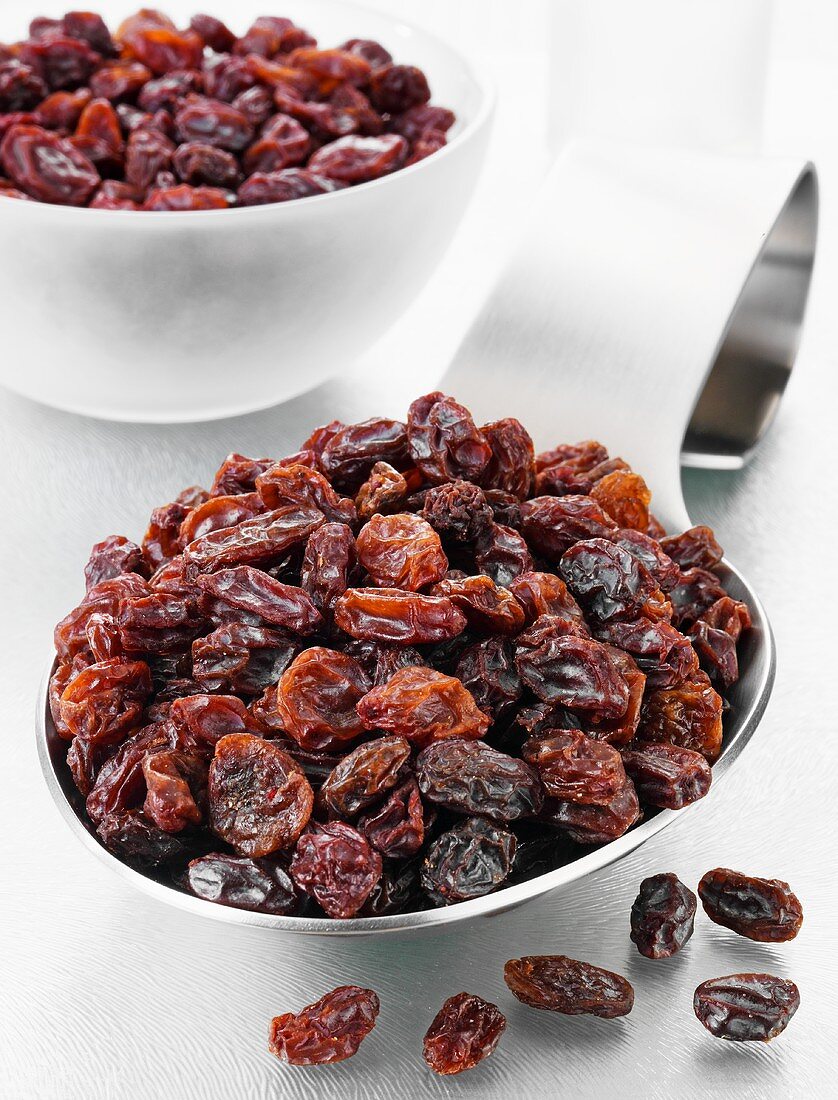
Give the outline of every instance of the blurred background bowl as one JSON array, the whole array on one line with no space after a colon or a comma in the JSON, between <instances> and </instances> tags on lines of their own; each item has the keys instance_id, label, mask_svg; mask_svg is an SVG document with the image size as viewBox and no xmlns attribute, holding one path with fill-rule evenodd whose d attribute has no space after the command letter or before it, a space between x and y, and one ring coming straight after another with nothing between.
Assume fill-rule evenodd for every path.
<instances>
[{"instance_id":1,"label":"blurred background bowl","mask_svg":"<svg viewBox=\"0 0 838 1100\"><path fill-rule=\"evenodd\" d=\"M0 198L0 322L4 346L0 362L0 383L29 398L73 412L124 421L173 422L219 418L267 407L311 388L348 366L393 324L430 277L453 237L476 184L485 152L493 106L492 92L459 53L434 36L392 18L340 0L286 0L278 7L329 47L355 36L379 40L401 62L418 65L427 73L435 102L454 110L458 118L444 150L398 173L343 191L277 205L211 212L117 212L72 208ZM26 36L28 22L20 4L2 5L0 41L15 41ZM241 35L266 5L245 0L223 14ZM163 7L180 26L202 7L198 0L174 0ZM137 4L95 4L114 28ZM33 0L29 17L44 13Z\"/></svg>"}]
</instances>

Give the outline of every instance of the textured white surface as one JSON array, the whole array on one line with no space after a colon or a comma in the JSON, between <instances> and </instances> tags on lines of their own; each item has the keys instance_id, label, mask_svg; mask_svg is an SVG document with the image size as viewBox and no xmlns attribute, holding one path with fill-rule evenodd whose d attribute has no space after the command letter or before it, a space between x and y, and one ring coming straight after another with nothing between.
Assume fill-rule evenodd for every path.
<instances>
[{"instance_id":1,"label":"textured white surface","mask_svg":"<svg viewBox=\"0 0 838 1100\"><path fill-rule=\"evenodd\" d=\"M541 117L534 110L523 135L532 151L529 166L509 164L499 141L513 132L523 76L528 75L527 102L538 99L544 68L538 29L544 3L518 3L533 33L503 37L498 4L492 3L477 40L501 81L504 101L488 179L434 286L357 372L282 409L205 426L153 428L109 425L52 412L0 392L3 614L0 635L0 1096L5 1100L233 1100L252 1098L531 1097L818 1097L834 1094L833 1046L838 910L834 847L836 677L832 615L836 534L833 444L836 403L836 322L833 302L838 255L834 202L838 177L827 121L838 97L835 68L781 58L772 85L773 138L779 149L815 155L824 185L824 233L808 334L779 419L750 468L735 474L687 472L684 485L692 516L715 526L725 547L763 596L777 635L780 671L769 711L743 761L702 807L618 866L517 912L430 936L332 943L287 938L195 920L132 892L87 854L64 827L39 776L33 736L33 705L53 625L80 594L82 565L91 542L113 531L139 536L149 510L188 483L205 481L227 450L279 454L326 416L361 417L375 411L399 412L452 351L515 226L508 202L542 158ZM695 937L679 959L652 964L636 954L627 936L628 910L642 876L672 869L693 887L705 869L721 864L788 879L802 898L807 918L797 942L781 947L756 946L698 918ZM267 1022L274 1013L298 1008L339 982L370 983L382 996L380 1024L353 1061L329 1069L295 1070L278 1065L265 1051ZM501 966L510 955L560 951L624 972L637 987L637 1004L631 1016L615 1022L555 1017L519 1006L502 985ZM801 987L802 1007L786 1033L769 1046L737 1046L712 1040L692 1017L691 992L705 978L753 968L793 977ZM496 1055L460 1080L434 1079L420 1060L421 1034L444 998L464 988L499 1003L510 1023Z\"/></svg>"}]
</instances>

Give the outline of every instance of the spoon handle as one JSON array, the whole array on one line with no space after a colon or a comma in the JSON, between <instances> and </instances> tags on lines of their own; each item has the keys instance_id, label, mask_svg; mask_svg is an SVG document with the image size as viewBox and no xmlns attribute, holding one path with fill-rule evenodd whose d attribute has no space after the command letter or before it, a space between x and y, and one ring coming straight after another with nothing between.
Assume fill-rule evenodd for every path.
<instances>
[{"instance_id":1,"label":"spoon handle","mask_svg":"<svg viewBox=\"0 0 838 1100\"><path fill-rule=\"evenodd\" d=\"M538 447L596 437L643 474L654 492L654 512L671 530L689 525L680 485L680 462L723 468L742 466L771 421L795 359L812 272L817 229L817 182L814 167L804 161L736 157L587 144L570 146L558 160L533 206L522 240L459 349L440 386L483 416L516 415L533 433Z\"/></svg>"}]
</instances>

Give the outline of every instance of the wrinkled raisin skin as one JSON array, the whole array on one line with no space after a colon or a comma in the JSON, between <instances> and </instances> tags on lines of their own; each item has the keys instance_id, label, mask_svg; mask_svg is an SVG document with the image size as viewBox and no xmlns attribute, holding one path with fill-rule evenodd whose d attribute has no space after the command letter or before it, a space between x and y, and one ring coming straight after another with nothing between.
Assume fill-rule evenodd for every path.
<instances>
[{"instance_id":1,"label":"wrinkled raisin skin","mask_svg":"<svg viewBox=\"0 0 838 1100\"><path fill-rule=\"evenodd\" d=\"M732 1041L769 1041L784 1031L800 1004L799 991L793 982L765 973L746 973L708 980L699 985L694 994L694 1013L705 1028L716 1037Z\"/></svg>"},{"instance_id":2,"label":"wrinkled raisin skin","mask_svg":"<svg viewBox=\"0 0 838 1100\"><path fill-rule=\"evenodd\" d=\"M426 1032L423 1042L423 1058L433 1071L442 1075L453 1075L472 1068L481 1062L495 1050L506 1026L506 1019L496 1006L476 996L463 992L447 999Z\"/></svg>"},{"instance_id":3,"label":"wrinkled raisin skin","mask_svg":"<svg viewBox=\"0 0 838 1100\"><path fill-rule=\"evenodd\" d=\"M296 1014L288 1013L274 1018L270 1026L269 1050L282 1061L292 1065L316 1065L340 1062L354 1055L366 1037L374 1027L379 1010L379 999L372 990L354 986L341 986L331 991Z\"/></svg>"},{"instance_id":4,"label":"wrinkled raisin skin","mask_svg":"<svg viewBox=\"0 0 838 1100\"><path fill-rule=\"evenodd\" d=\"M517 999L531 1007L573 1015L588 1014L608 1019L626 1015L632 1010L635 992L629 982L618 974L563 956L527 956L507 962L504 968L504 980Z\"/></svg>"},{"instance_id":5,"label":"wrinkled raisin skin","mask_svg":"<svg viewBox=\"0 0 838 1100\"><path fill-rule=\"evenodd\" d=\"M784 881L753 877L725 868L717 868L706 873L699 882L698 893L707 916L716 923L758 942L777 943L789 941L797 936L803 921L802 905Z\"/></svg>"},{"instance_id":6,"label":"wrinkled raisin skin","mask_svg":"<svg viewBox=\"0 0 838 1100\"><path fill-rule=\"evenodd\" d=\"M631 939L641 954L650 959L668 958L680 951L692 936L696 909L696 896L673 874L667 873L648 877L641 882L638 896L632 906L631 915Z\"/></svg>"}]
</instances>

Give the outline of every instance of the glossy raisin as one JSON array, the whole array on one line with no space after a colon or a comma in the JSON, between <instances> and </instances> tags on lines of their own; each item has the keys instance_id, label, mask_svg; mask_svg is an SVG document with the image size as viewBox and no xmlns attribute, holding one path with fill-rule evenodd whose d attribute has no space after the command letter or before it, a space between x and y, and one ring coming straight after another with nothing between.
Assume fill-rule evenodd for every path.
<instances>
[{"instance_id":1,"label":"glossy raisin","mask_svg":"<svg viewBox=\"0 0 838 1100\"><path fill-rule=\"evenodd\" d=\"M296 1014L286 1013L271 1020L268 1049L282 1061L292 1065L315 1065L339 1062L353 1056L374 1027L379 1010L379 1000L374 991L355 986L340 986Z\"/></svg>"},{"instance_id":2,"label":"glossy raisin","mask_svg":"<svg viewBox=\"0 0 838 1100\"><path fill-rule=\"evenodd\" d=\"M442 1075L452 1075L473 1068L494 1051L506 1026L506 1019L496 1006L473 995L463 992L447 999L435 1017L424 1037L423 1046L423 1058L433 1071Z\"/></svg>"},{"instance_id":3,"label":"glossy raisin","mask_svg":"<svg viewBox=\"0 0 838 1100\"><path fill-rule=\"evenodd\" d=\"M365 728L388 730L401 735L415 745L424 746L434 741L452 738L463 739L480 739L490 726L490 719L478 709L472 697L459 680L426 667L409 666L398 671L383 685L374 688L358 703L357 713Z\"/></svg>"},{"instance_id":4,"label":"glossy raisin","mask_svg":"<svg viewBox=\"0 0 838 1100\"><path fill-rule=\"evenodd\" d=\"M214 832L243 856L260 857L293 845L308 822L313 804L313 791L301 768L290 756L270 742L249 734L230 734L218 740L210 767L208 792L210 820Z\"/></svg>"},{"instance_id":5,"label":"glossy raisin","mask_svg":"<svg viewBox=\"0 0 838 1100\"><path fill-rule=\"evenodd\" d=\"M586 736L579 730L556 730L530 738L523 746L522 755L534 767L548 795L552 798L585 804L602 805L609 803L622 789L626 782L626 772L619 753L609 745Z\"/></svg>"},{"instance_id":6,"label":"glossy raisin","mask_svg":"<svg viewBox=\"0 0 838 1100\"><path fill-rule=\"evenodd\" d=\"M305 749L323 750L350 743L364 733L365 725L355 706L366 697L371 685L360 665L345 653L314 646L300 654L282 675L277 692L277 711L287 733Z\"/></svg>"},{"instance_id":7,"label":"glossy raisin","mask_svg":"<svg viewBox=\"0 0 838 1100\"><path fill-rule=\"evenodd\" d=\"M436 905L446 905L482 896L500 887L511 873L516 849L516 838L513 834L479 817L472 817L465 820L437 838L429 847L421 869L422 888Z\"/></svg>"},{"instance_id":8,"label":"glossy raisin","mask_svg":"<svg viewBox=\"0 0 838 1100\"><path fill-rule=\"evenodd\" d=\"M353 638L412 645L445 641L461 634L465 627L465 618L449 599L395 589L354 588L347 591L337 599L334 608L336 625Z\"/></svg>"},{"instance_id":9,"label":"glossy raisin","mask_svg":"<svg viewBox=\"0 0 838 1100\"><path fill-rule=\"evenodd\" d=\"M257 860L217 853L213 853L191 861L186 871L186 884L191 893L204 900L237 908L274 915L293 915L299 910L299 897L292 880L284 866L275 859L267 858Z\"/></svg>"},{"instance_id":10,"label":"glossy raisin","mask_svg":"<svg viewBox=\"0 0 838 1100\"><path fill-rule=\"evenodd\" d=\"M405 738L394 735L374 739L359 746L346 756L329 775L324 782L320 793L332 812L343 818L352 818L395 786L399 779L400 772L410 755L410 744Z\"/></svg>"},{"instance_id":11,"label":"glossy raisin","mask_svg":"<svg viewBox=\"0 0 838 1100\"><path fill-rule=\"evenodd\" d=\"M650 806L669 809L679 809L705 796L709 790L712 779L712 771L703 754L672 744L634 741L621 751L625 769L634 784L641 802Z\"/></svg>"},{"instance_id":12,"label":"glossy raisin","mask_svg":"<svg viewBox=\"0 0 838 1100\"><path fill-rule=\"evenodd\" d=\"M629 780L607 804L585 804L563 800L548 800L542 812L543 819L560 829L564 835L581 845L604 844L619 838L641 819L642 815L634 786Z\"/></svg>"},{"instance_id":13,"label":"glossy raisin","mask_svg":"<svg viewBox=\"0 0 838 1100\"><path fill-rule=\"evenodd\" d=\"M452 398L435 391L411 403L408 415L408 437L411 456L416 465L431 482L443 482L457 479L477 480L487 467L492 457L492 450L487 440L476 426L469 411Z\"/></svg>"},{"instance_id":14,"label":"glossy raisin","mask_svg":"<svg viewBox=\"0 0 838 1100\"><path fill-rule=\"evenodd\" d=\"M298 887L316 900L329 916L339 919L351 918L363 906L381 875L382 869L381 857L359 831L347 823L337 821L315 826L302 836L296 846L290 868L291 875Z\"/></svg>"},{"instance_id":15,"label":"glossy raisin","mask_svg":"<svg viewBox=\"0 0 838 1100\"><path fill-rule=\"evenodd\" d=\"M695 991L693 1005L696 1016L713 1036L732 1041L769 1041L784 1031L800 1004L800 996L797 986L789 980L763 973L734 974L702 982Z\"/></svg>"},{"instance_id":16,"label":"glossy raisin","mask_svg":"<svg viewBox=\"0 0 838 1100\"><path fill-rule=\"evenodd\" d=\"M669 958L681 950L693 934L696 908L696 896L672 872L648 877L641 882L639 893L631 908L631 939L641 954L650 959Z\"/></svg>"},{"instance_id":17,"label":"glossy raisin","mask_svg":"<svg viewBox=\"0 0 838 1100\"><path fill-rule=\"evenodd\" d=\"M406 859L417 853L421 848L426 834L426 816L417 782L411 777L394 789L382 803L359 819L358 827L364 834L371 845L387 859Z\"/></svg>"},{"instance_id":18,"label":"glossy raisin","mask_svg":"<svg viewBox=\"0 0 838 1100\"><path fill-rule=\"evenodd\" d=\"M356 540L358 560L376 585L385 588L398 588L417 591L442 579L448 568L448 562L437 533L425 520L408 512L389 516L375 515L364 525Z\"/></svg>"},{"instance_id":19,"label":"glossy raisin","mask_svg":"<svg viewBox=\"0 0 838 1100\"><path fill-rule=\"evenodd\" d=\"M749 876L726 868L716 868L703 876L697 889L706 913L714 922L753 940L772 943L786 942L796 937L804 920L801 904L786 882Z\"/></svg>"},{"instance_id":20,"label":"glossy raisin","mask_svg":"<svg viewBox=\"0 0 838 1100\"><path fill-rule=\"evenodd\" d=\"M532 1007L571 1015L588 1014L607 1019L626 1015L631 1011L634 1001L634 992L630 983L620 975L561 955L524 956L508 961L504 968L504 981L519 1001Z\"/></svg>"},{"instance_id":21,"label":"glossy raisin","mask_svg":"<svg viewBox=\"0 0 838 1100\"><path fill-rule=\"evenodd\" d=\"M416 764L416 775L422 795L431 802L457 812L469 815L480 814L497 821L508 822L537 814L543 804L543 788L536 770L525 762L498 751L481 741L447 739L433 743L420 752Z\"/></svg>"}]
</instances>

